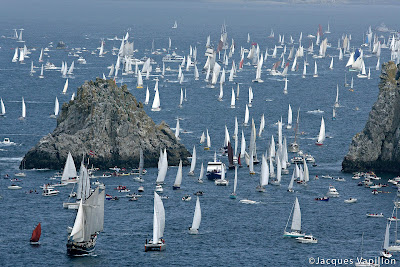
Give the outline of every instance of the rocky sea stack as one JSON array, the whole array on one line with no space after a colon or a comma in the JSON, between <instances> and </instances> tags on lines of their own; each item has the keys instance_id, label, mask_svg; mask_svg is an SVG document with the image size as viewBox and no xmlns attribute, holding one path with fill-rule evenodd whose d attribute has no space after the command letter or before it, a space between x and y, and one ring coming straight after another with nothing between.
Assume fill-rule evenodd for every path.
<instances>
[{"instance_id":1,"label":"rocky sea stack","mask_svg":"<svg viewBox=\"0 0 400 267\"><path fill-rule=\"evenodd\" d=\"M139 162L139 150L143 148L145 167L157 167L160 150L166 148L167 152L169 165L178 165L181 158L184 164L189 164L187 158L190 154L184 146L178 142L175 136L166 123L163 122L157 126L152 119L145 113L142 103L136 101L135 97L128 91L126 86L119 87L111 80L98 79L94 81L85 82L78 90L74 100L64 104L57 122L57 126L54 131L41 139L38 144L27 153L23 160L26 169L41 168L60 169L64 167L68 152L72 154L76 164L80 162L83 154L88 155L91 150L94 154L89 161L96 167L107 169L114 166L131 167L137 167Z\"/></svg>"},{"instance_id":2,"label":"rocky sea stack","mask_svg":"<svg viewBox=\"0 0 400 267\"><path fill-rule=\"evenodd\" d=\"M342 168L343 172L363 171L396 172L400 172L400 78L400 65L397 66L393 61L383 64L379 89L379 94L378 99L373 106L364 130L353 137L349 150L342 163Z\"/></svg>"}]
</instances>

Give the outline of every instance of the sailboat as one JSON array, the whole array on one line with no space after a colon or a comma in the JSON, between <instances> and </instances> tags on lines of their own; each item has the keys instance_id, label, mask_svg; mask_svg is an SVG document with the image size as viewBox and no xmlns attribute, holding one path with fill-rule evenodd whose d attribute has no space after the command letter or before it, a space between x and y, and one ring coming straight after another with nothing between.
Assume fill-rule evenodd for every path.
<instances>
[{"instance_id":1,"label":"sailboat","mask_svg":"<svg viewBox=\"0 0 400 267\"><path fill-rule=\"evenodd\" d=\"M339 103L339 99L338 101L339 95L339 88L337 84L337 91L336 98L335 102L334 107L337 108L340 106Z\"/></svg>"},{"instance_id":2,"label":"sailboat","mask_svg":"<svg viewBox=\"0 0 400 267\"><path fill-rule=\"evenodd\" d=\"M235 108L235 102L236 100L235 95L233 87L232 90L231 101L230 108Z\"/></svg>"},{"instance_id":3,"label":"sailboat","mask_svg":"<svg viewBox=\"0 0 400 267\"><path fill-rule=\"evenodd\" d=\"M43 63L41 67L41 71L39 77L40 78L44 78L44 68Z\"/></svg>"},{"instance_id":4,"label":"sailboat","mask_svg":"<svg viewBox=\"0 0 400 267\"><path fill-rule=\"evenodd\" d=\"M200 232L198 231L201 221L201 208L200 203L198 195L197 198L196 203L195 210L193 218L192 226L190 227L189 228L189 234L197 234Z\"/></svg>"},{"instance_id":5,"label":"sailboat","mask_svg":"<svg viewBox=\"0 0 400 267\"><path fill-rule=\"evenodd\" d=\"M104 218L104 209L105 189L101 193L98 186L93 193L85 200L81 199L73 228L68 238L67 247L67 254L70 256L84 256L92 254L94 252L98 234L103 230Z\"/></svg>"},{"instance_id":6,"label":"sailboat","mask_svg":"<svg viewBox=\"0 0 400 267\"><path fill-rule=\"evenodd\" d=\"M173 187L173 190L181 189L180 188L182 180L182 160L180 160L180 161L176 177Z\"/></svg>"},{"instance_id":7,"label":"sailboat","mask_svg":"<svg viewBox=\"0 0 400 267\"><path fill-rule=\"evenodd\" d=\"M292 127L292 111L291 106L289 103L288 114L288 122L286 127L287 129L291 129Z\"/></svg>"},{"instance_id":8,"label":"sailboat","mask_svg":"<svg viewBox=\"0 0 400 267\"><path fill-rule=\"evenodd\" d=\"M211 147L211 142L210 137L208 132L208 128L206 131L206 141L207 143L205 147L204 146L204 150L209 150Z\"/></svg>"},{"instance_id":9,"label":"sailboat","mask_svg":"<svg viewBox=\"0 0 400 267\"><path fill-rule=\"evenodd\" d=\"M150 95L149 90L147 85L146 92L145 100L144 104L147 105L148 105L149 101L149 99Z\"/></svg>"},{"instance_id":10,"label":"sailboat","mask_svg":"<svg viewBox=\"0 0 400 267\"><path fill-rule=\"evenodd\" d=\"M368 76L366 72L365 65L364 61L362 61L361 72L356 76L359 78L367 78Z\"/></svg>"},{"instance_id":11,"label":"sailboat","mask_svg":"<svg viewBox=\"0 0 400 267\"><path fill-rule=\"evenodd\" d=\"M4 103L2 98L0 98L0 102L1 110L0 116L4 116L6 112Z\"/></svg>"},{"instance_id":12,"label":"sailboat","mask_svg":"<svg viewBox=\"0 0 400 267\"><path fill-rule=\"evenodd\" d=\"M135 87L139 89L143 88L143 80L142 75L140 71L141 70L138 70L137 81L137 87Z\"/></svg>"},{"instance_id":13,"label":"sailboat","mask_svg":"<svg viewBox=\"0 0 400 267\"><path fill-rule=\"evenodd\" d=\"M295 153L299 151L299 145L297 143L297 135L299 128L299 117L300 107L298 110L296 123L295 132L295 138L293 142L289 145L289 149L287 149L291 152L295 152Z\"/></svg>"},{"instance_id":14,"label":"sailboat","mask_svg":"<svg viewBox=\"0 0 400 267\"><path fill-rule=\"evenodd\" d=\"M32 233L32 235L30 239L30 244L33 245L40 245L39 238L40 240L41 232L41 223L39 223L35 228Z\"/></svg>"},{"instance_id":15,"label":"sailboat","mask_svg":"<svg viewBox=\"0 0 400 267\"><path fill-rule=\"evenodd\" d=\"M265 192L265 186L268 184L269 180L269 171L268 164L264 155L262 157L261 173L260 178L260 182L258 186L256 187L256 191L261 192Z\"/></svg>"},{"instance_id":16,"label":"sailboat","mask_svg":"<svg viewBox=\"0 0 400 267\"><path fill-rule=\"evenodd\" d=\"M318 77L318 75L317 64L315 60L314 73L313 77Z\"/></svg>"},{"instance_id":17,"label":"sailboat","mask_svg":"<svg viewBox=\"0 0 400 267\"><path fill-rule=\"evenodd\" d=\"M331 59L331 63L330 64L329 69L333 70L333 56Z\"/></svg>"},{"instance_id":18,"label":"sailboat","mask_svg":"<svg viewBox=\"0 0 400 267\"><path fill-rule=\"evenodd\" d=\"M301 212L299 202L297 196L292 207L291 212L284 230L284 237L293 237L291 238L303 237L305 234L301 232ZM291 216L292 218L292 222L290 231L287 231L287 229Z\"/></svg>"},{"instance_id":19,"label":"sailboat","mask_svg":"<svg viewBox=\"0 0 400 267\"><path fill-rule=\"evenodd\" d=\"M229 181L225 179L225 172L226 172L225 168L225 164L222 164L221 167L221 174L220 179L217 179L213 182L215 182L215 185L222 186L228 186L229 182Z\"/></svg>"},{"instance_id":20,"label":"sailboat","mask_svg":"<svg viewBox=\"0 0 400 267\"><path fill-rule=\"evenodd\" d=\"M168 167L168 160L167 156L166 149L164 149L164 153L161 149L160 154L158 169L158 174L156 182L157 185L163 184L167 173Z\"/></svg>"},{"instance_id":21,"label":"sailboat","mask_svg":"<svg viewBox=\"0 0 400 267\"><path fill-rule=\"evenodd\" d=\"M180 140L179 136L180 130L179 118L177 118L177 121L175 131L175 138L178 140Z\"/></svg>"},{"instance_id":22,"label":"sailboat","mask_svg":"<svg viewBox=\"0 0 400 267\"><path fill-rule=\"evenodd\" d=\"M198 180L199 183L203 183L204 169L204 165L202 162L200 172Z\"/></svg>"},{"instance_id":23,"label":"sailboat","mask_svg":"<svg viewBox=\"0 0 400 267\"><path fill-rule=\"evenodd\" d=\"M49 117L53 118L56 118L58 116L59 110L59 102L57 97L56 96L54 110L54 114Z\"/></svg>"},{"instance_id":24,"label":"sailboat","mask_svg":"<svg viewBox=\"0 0 400 267\"><path fill-rule=\"evenodd\" d=\"M14 51L15 51L14 54L13 58L12 59L13 64L14 63L18 61L18 50L19 52L18 47L16 47Z\"/></svg>"},{"instance_id":25,"label":"sailboat","mask_svg":"<svg viewBox=\"0 0 400 267\"><path fill-rule=\"evenodd\" d=\"M302 78L306 78L307 69L306 65L307 67L307 63L308 62L304 61L303 70Z\"/></svg>"},{"instance_id":26,"label":"sailboat","mask_svg":"<svg viewBox=\"0 0 400 267\"><path fill-rule=\"evenodd\" d=\"M177 29L178 27L177 21L175 21L173 27L172 25L172 29Z\"/></svg>"},{"instance_id":27,"label":"sailboat","mask_svg":"<svg viewBox=\"0 0 400 267\"><path fill-rule=\"evenodd\" d=\"M64 85L64 87L62 93L65 94L66 94L68 87L68 79L66 79L66 81Z\"/></svg>"},{"instance_id":28,"label":"sailboat","mask_svg":"<svg viewBox=\"0 0 400 267\"><path fill-rule=\"evenodd\" d=\"M150 239L148 243L146 239L145 248L145 252L150 251L161 251L165 250L166 246L165 241L162 237L163 237L165 225L165 212L163 203L159 195L155 192L154 193L154 203L153 226L153 234L152 239Z\"/></svg>"},{"instance_id":29,"label":"sailboat","mask_svg":"<svg viewBox=\"0 0 400 267\"><path fill-rule=\"evenodd\" d=\"M395 236L394 240L395 238L394 244L390 245L390 241L387 241L388 245L387 250L389 252L400 252L400 246L398 236L398 220L396 219L395 222L395 231L394 229ZM398 203L395 203L391 218L397 218L398 218ZM391 224L391 221L388 223ZM390 224L389 227L391 226Z\"/></svg>"},{"instance_id":30,"label":"sailboat","mask_svg":"<svg viewBox=\"0 0 400 267\"><path fill-rule=\"evenodd\" d=\"M317 142L315 144L319 146L322 146L325 139L325 123L323 118L322 116L321 122L320 131L319 133Z\"/></svg>"},{"instance_id":31,"label":"sailboat","mask_svg":"<svg viewBox=\"0 0 400 267\"><path fill-rule=\"evenodd\" d=\"M236 196L237 182L237 166L235 166L235 171L234 186L233 191L230 195L231 200L232 199L236 199L237 195Z\"/></svg>"},{"instance_id":32,"label":"sailboat","mask_svg":"<svg viewBox=\"0 0 400 267\"><path fill-rule=\"evenodd\" d=\"M383 245L383 249L380 253L380 256L386 258L391 258L392 256L393 255L389 252L388 251L389 246L390 228L390 222L388 222L386 228L384 241Z\"/></svg>"},{"instance_id":33,"label":"sailboat","mask_svg":"<svg viewBox=\"0 0 400 267\"><path fill-rule=\"evenodd\" d=\"M26 107L25 102L23 96L22 99L22 111L21 116L22 117L18 118L22 120L25 119L26 115Z\"/></svg>"},{"instance_id":34,"label":"sailboat","mask_svg":"<svg viewBox=\"0 0 400 267\"><path fill-rule=\"evenodd\" d=\"M192 158L190 170L188 174L188 175L193 176L194 176L194 172L196 164L196 148L195 146L193 147Z\"/></svg>"},{"instance_id":35,"label":"sailboat","mask_svg":"<svg viewBox=\"0 0 400 267\"><path fill-rule=\"evenodd\" d=\"M283 92L285 94L289 93L288 92L288 89L287 91L288 88L288 84L287 86L288 82L288 80L289 79L285 78L285 84Z\"/></svg>"},{"instance_id":36,"label":"sailboat","mask_svg":"<svg viewBox=\"0 0 400 267\"><path fill-rule=\"evenodd\" d=\"M151 111L159 111L161 110L160 105L160 98L158 89L158 85L156 88L156 90L155 95L152 106ZM156 85L158 84L158 80L156 83Z\"/></svg>"},{"instance_id":37,"label":"sailboat","mask_svg":"<svg viewBox=\"0 0 400 267\"><path fill-rule=\"evenodd\" d=\"M74 183L78 182L75 164L72 156L70 152L69 151L67 158L64 168L63 173L61 179L61 184L64 185L65 185L69 183Z\"/></svg>"},{"instance_id":38,"label":"sailboat","mask_svg":"<svg viewBox=\"0 0 400 267\"><path fill-rule=\"evenodd\" d=\"M245 116L243 125L246 126L248 125L249 117L249 111L248 106L246 103Z\"/></svg>"}]
</instances>

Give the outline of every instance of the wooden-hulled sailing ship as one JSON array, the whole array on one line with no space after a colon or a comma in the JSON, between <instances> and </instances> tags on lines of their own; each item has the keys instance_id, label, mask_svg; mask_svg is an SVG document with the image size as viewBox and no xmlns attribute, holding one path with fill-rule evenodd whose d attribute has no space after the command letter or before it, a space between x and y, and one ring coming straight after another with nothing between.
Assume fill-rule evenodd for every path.
<instances>
[{"instance_id":1,"label":"wooden-hulled sailing ship","mask_svg":"<svg viewBox=\"0 0 400 267\"><path fill-rule=\"evenodd\" d=\"M85 200L81 199L73 228L68 238L67 247L67 254L70 256L86 256L90 255L94 252L98 234L103 230L104 220L104 208L105 190L100 191L98 186L93 193Z\"/></svg>"}]
</instances>

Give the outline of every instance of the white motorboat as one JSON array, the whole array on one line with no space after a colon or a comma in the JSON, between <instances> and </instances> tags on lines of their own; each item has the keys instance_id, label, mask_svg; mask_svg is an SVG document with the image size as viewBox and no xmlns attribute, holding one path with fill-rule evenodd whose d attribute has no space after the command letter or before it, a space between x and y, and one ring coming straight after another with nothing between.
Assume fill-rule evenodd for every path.
<instances>
[{"instance_id":1,"label":"white motorboat","mask_svg":"<svg viewBox=\"0 0 400 267\"><path fill-rule=\"evenodd\" d=\"M190 195L186 195L182 197L182 201L190 201L191 200L191 196Z\"/></svg>"},{"instance_id":2,"label":"white motorboat","mask_svg":"<svg viewBox=\"0 0 400 267\"><path fill-rule=\"evenodd\" d=\"M144 192L144 187L143 186L139 186L138 191L139 192Z\"/></svg>"},{"instance_id":3,"label":"white motorboat","mask_svg":"<svg viewBox=\"0 0 400 267\"><path fill-rule=\"evenodd\" d=\"M344 203L353 203L357 202L357 199L355 198L350 198L345 200L344 199Z\"/></svg>"},{"instance_id":4,"label":"white motorboat","mask_svg":"<svg viewBox=\"0 0 400 267\"><path fill-rule=\"evenodd\" d=\"M46 186L46 184L43 189L43 191L42 195L45 196L54 196L58 194L59 192L59 191L54 189L54 188L50 186Z\"/></svg>"},{"instance_id":5,"label":"white motorboat","mask_svg":"<svg viewBox=\"0 0 400 267\"><path fill-rule=\"evenodd\" d=\"M162 185L156 185L155 192L162 193L163 192L163 188Z\"/></svg>"},{"instance_id":6,"label":"white motorboat","mask_svg":"<svg viewBox=\"0 0 400 267\"><path fill-rule=\"evenodd\" d=\"M384 217L383 213L367 213L366 216L369 217L376 218L380 218Z\"/></svg>"},{"instance_id":7,"label":"white motorboat","mask_svg":"<svg viewBox=\"0 0 400 267\"><path fill-rule=\"evenodd\" d=\"M23 187L16 185L12 184L11 186L8 186L8 189L15 190L21 189Z\"/></svg>"},{"instance_id":8,"label":"white motorboat","mask_svg":"<svg viewBox=\"0 0 400 267\"><path fill-rule=\"evenodd\" d=\"M314 244L318 242L318 240L310 234L311 235L306 235L299 237L296 238L296 240L300 243L310 243Z\"/></svg>"},{"instance_id":9,"label":"white motorboat","mask_svg":"<svg viewBox=\"0 0 400 267\"><path fill-rule=\"evenodd\" d=\"M326 196L331 197L339 197L339 193L334 186L329 186L329 189L326 195Z\"/></svg>"},{"instance_id":10,"label":"white motorboat","mask_svg":"<svg viewBox=\"0 0 400 267\"><path fill-rule=\"evenodd\" d=\"M258 204L259 202L247 199L243 199L239 201L240 203L247 204Z\"/></svg>"}]
</instances>

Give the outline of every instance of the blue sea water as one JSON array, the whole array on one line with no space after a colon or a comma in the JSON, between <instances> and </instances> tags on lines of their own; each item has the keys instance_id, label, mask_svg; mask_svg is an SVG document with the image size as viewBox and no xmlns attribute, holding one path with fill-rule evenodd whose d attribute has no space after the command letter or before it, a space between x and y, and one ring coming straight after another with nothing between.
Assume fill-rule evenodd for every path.
<instances>
[{"instance_id":1,"label":"blue sea water","mask_svg":"<svg viewBox=\"0 0 400 267\"><path fill-rule=\"evenodd\" d=\"M140 184L128 176L103 179L108 194L120 196L120 201L106 201L104 231L98 238L95 257L70 258L66 255L67 227L73 225L76 212L62 208L72 187L60 188L61 193L54 197L25 193L31 189L38 189L56 172L27 170L19 191L7 190L11 182L7 179L0 179L0 216L2 223L0 234L0 263L4 266L54 266L131 266L135 265L238 266L309 266L309 257L352 259L361 256L361 236L364 231L363 256L369 258L377 257L383 242L386 220L366 218L366 212L383 212L386 218L391 215L396 188L387 187L388 194L372 195L369 189L359 187L349 174L341 173L341 162L347 151L353 135L362 130L378 94L379 72L375 70L376 56L365 58L367 68L371 67L371 80L357 78L355 73L347 72L348 83L354 76L354 93L343 86L347 58L338 61L337 40L344 34L352 34L351 46L358 48L369 25L376 26L383 21L391 28L397 28L396 17L400 8L392 6L283 6L243 3L93 1L71 2L29 1L29 8L17 9L6 3L0 13L0 35L11 36L14 28L24 28L23 37L28 48L36 48L23 65L10 62L16 47L24 45L8 38L0 38L0 95L5 103L7 114L0 121L0 140L9 137L16 145L0 147L0 175L16 173L23 155L56 126L56 120L48 117L53 111L55 96L62 103L68 101L81 83L109 73L107 67L117 60L110 52L103 58L83 52L87 65L76 64L77 58L68 56L69 49L84 47L93 52L99 46L101 38L123 37L128 29L135 43L136 57L151 56L162 66L161 57L150 54L152 39L156 48L167 48L169 36L177 54L188 55L190 45L198 47L199 70L205 64L205 42L208 34L215 45L218 41L221 25L226 21L229 43L232 37L237 45L233 59L238 63L240 45L248 49L247 32L263 51L273 48L279 34L284 34L287 41L291 34L296 42L303 31L303 46L309 46L308 34L316 35L319 23L325 28L329 21L332 34L325 35L333 46L327 50L328 58L317 59L319 78L312 78L314 59L309 55L308 77L302 80L301 71L289 72L288 95L283 95L284 81L269 75L265 68L273 65L275 59L268 58L262 73L263 84L254 84L255 68L247 65L234 81L241 84L240 96L235 109L229 109L231 86L236 90L236 83L225 82L223 102L216 101L220 89L206 88L201 73L199 82L193 80L193 69L185 73L185 83L160 81L161 112L150 112L150 105L144 108L157 124L164 120L173 128L177 117L181 117L180 127L190 133L181 133L181 142L191 151L196 144L198 159L195 178L184 175L181 191L171 190L177 168L169 167L164 194L171 198L164 200L166 215L165 235L167 250L161 253L144 253L144 243L152 234L153 192L157 169L151 167L145 177L145 194L136 202L131 202L113 188L124 184L134 192ZM238 200L228 199L233 187L233 172L228 171L227 177L231 182L228 187L217 187L209 180L200 185L196 182L201 162L206 164L223 144L225 124L233 134L235 115L242 123L250 85L253 89L254 99L250 114L258 128L261 116L265 113L266 127L262 137L257 139L259 158L268 146L272 135L278 136L276 122L282 117L286 122L288 105L292 106L294 113L300 108L300 131L304 132L299 141L302 150L315 156L318 166L309 168L311 177L329 174L346 178L345 183L325 179L313 180L305 187L296 185L294 195L286 191L291 176L284 176L280 187L268 186L265 194L254 191L259 179L260 166L256 167L256 176L250 176L246 167L239 170ZM45 71L43 80L38 78L39 68L32 78L29 74L31 59L37 68L40 49L61 40L68 45L67 51L51 49L45 59L60 67L62 61L75 62L74 78L70 80L67 95L61 95L65 80L59 71ZM301 244L282 236L295 196L300 200L303 230L318 237L318 244ZM196 201L182 202L181 197L200 190L206 193L200 198L203 216L199 236L188 235L187 229L191 224ZM322 116L306 112L316 109L323 109L328 138L322 148L314 145ZM145 90L136 88L136 77L123 76L116 81L125 85L139 101L144 102ZM31 232L38 222L42 223L41 247L30 247L29 242ZM318 202L313 199L325 195L331 183L342 195L327 202ZM198 145L199 137L208 127L213 147L206 152ZM338 83L340 89L339 98L341 107L337 109L337 121L330 120ZM178 107L181 87L187 89L187 99L182 108ZM22 96L27 105L27 118L20 122ZM257 205L240 205L239 200L246 198L259 201ZM120 42L106 40L105 50L120 46ZM389 49L382 49L381 63L390 59ZM144 84L150 86L152 102L155 81L151 79ZM240 126L239 131L244 130L247 142L250 138L250 128ZM174 82L178 72L167 72L166 78ZM293 130L283 130L289 142L293 140ZM356 204L342 203L349 197L359 198ZM329 71L330 55L334 56L334 69ZM275 33L275 39L267 39L272 27ZM176 71L179 63L166 64ZM176 19L179 29L170 29ZM383 183L392 176L383 174Z\"/></svg>"}]
</instances>

